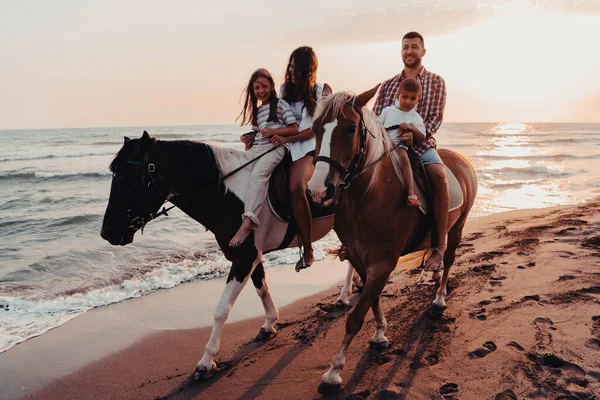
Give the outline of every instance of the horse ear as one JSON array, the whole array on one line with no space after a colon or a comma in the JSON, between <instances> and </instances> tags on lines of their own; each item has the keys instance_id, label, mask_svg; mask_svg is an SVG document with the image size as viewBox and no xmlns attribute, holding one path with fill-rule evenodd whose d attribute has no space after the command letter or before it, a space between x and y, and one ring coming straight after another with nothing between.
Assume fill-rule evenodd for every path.
<instances>
[{"instance_id":1,"label":"horse ear","mask_svg":"<svg viewBox=\"0 0 600 400\"><path fill-rule=\"evenodd\" d=\"M381 84L379 83L373 88L357 96L355 104L361 108L367 104L375 95L378 89Z\"/></svg>"},{"instance_id":2,"label":"horse ear","mask_svg":"<svg viewBox=\"0 0 600 400\"><path fill-rule=\"evenodd\" d=\"M150 139L150 137L147 131L143 131L143 134L141 139L143 140L141 141L146 141Z\"/></svg>"},{"instance_id":3,"label":"horse ear","mask_svg":"<svg viewBox=\"0 0 600 400\"><path fill-rule=\"evenodd\" d=\"M129 137L125 136L124 137L124 144L131 140Z\"/></svg>"}]
</instances>

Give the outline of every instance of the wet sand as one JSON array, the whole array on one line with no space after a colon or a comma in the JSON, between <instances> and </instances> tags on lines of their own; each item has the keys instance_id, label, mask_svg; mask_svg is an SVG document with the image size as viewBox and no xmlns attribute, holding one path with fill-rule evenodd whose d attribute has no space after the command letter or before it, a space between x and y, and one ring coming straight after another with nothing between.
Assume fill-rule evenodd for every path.
<instances>
[{"instance_id":1,"label":"wet sand","mask_svg":"<svg viewBox=\"0 0 600 400\"><path fill-rule=\"evenodd\" d=\"M600 388L600 199L582 205L511 212L469 220L451 277L447 308L441 312L431 307L436 287L429 275L417 270L410 273L396 270L384 291L382 302L387 318L390 347L384 350L368 349L368 342L375 330L372 314L368 315L362 330L355 338L347 354L342 393L337 398L366 399L512 399L519 398L556 399L597 398ZM338 290L333 288L280 309L279 334L268 342L252 341L263 321L259 318L226 324L218 357L218 373L205 382L190 382L190 375L202 354L209 332L207 328L160 331L63 377L26 397L39 399L91 398L156 399L305 399L320 398L317 387L344 335L347 310L334 305ZM250 306L240 299L234 308ZM35 374L35 369L25 368L24 373ZM344 268L339 267L339 277L343 278ZM100 346L93 339L88 346ZM257 298L255 308L261 309Z\"/></svg>"}]
</instances>

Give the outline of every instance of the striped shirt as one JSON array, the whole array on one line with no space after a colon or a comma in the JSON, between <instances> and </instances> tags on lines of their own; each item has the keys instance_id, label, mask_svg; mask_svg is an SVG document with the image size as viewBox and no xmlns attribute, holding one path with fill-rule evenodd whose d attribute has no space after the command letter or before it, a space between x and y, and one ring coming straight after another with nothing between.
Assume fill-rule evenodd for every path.
<instances>
[{"instance_id":1,"label":"striped shirt","mask_svg":"<svg viewBox=\"0 0 600 400\"><path fill-rule=\"evenodd\" d=\"M420 100L417 106L417 112L423 119L426 131L426 141L413 143L412 150L419 156L423 155L427 150L436 146L436 141L433 136L439 128L442 122L446 99L446 89L444 80L439 76L426 70L423 66L417 77L422 87L422 91ZM373 110L378 117L384 108L390 106L394 105L400 83L404 78L404 71L401 73L382 83Z\"/></svg>"},{"instance_id":2,"label":"striped shirt","mask_svg":"<svg viewBox=\"0 0 600 400\"><path fill-rule=\"evenodd\" d=\"M270 144L269 139L264 137L260 132L261 129L266 128L274 129L286 127L297 122L290 106L285 100L278 99L277 110L277 121L267 121L270 113L270 104L261 105L258 109L257 116L257 125L253 125L252 129L258 132L255 137L253 146Z\"/></svg>"}]
</instances>

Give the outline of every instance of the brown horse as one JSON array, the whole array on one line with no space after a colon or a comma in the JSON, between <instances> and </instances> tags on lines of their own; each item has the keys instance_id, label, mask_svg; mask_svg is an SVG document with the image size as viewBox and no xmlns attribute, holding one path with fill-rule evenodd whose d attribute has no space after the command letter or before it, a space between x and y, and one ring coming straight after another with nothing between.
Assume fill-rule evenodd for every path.
<instances>
[{"instance_id":1,"label":"brown horse","mask_svg":"<svg viewBox=\"0 0 600 400\"><path fill-rule=\"evenodd\" d=\"M362 327L368 308L372 308L376 323L376 332L371 339L372 343L386 348L389 340L384 336L386 321L379 303L379 297L400 256L410 251L428 246L430 241L426 237L427 221L418 208L406 206L407 193L399 168L399 159L384 128L379 123L376 116L364 106L375 94L377 87L357 96L344 92L333 94L323 100L315 116L313 128L317 138L317 148L316 169L309 183L310 194L317 203L327 204L338 201L334 228L338 236L347 249L347 256L365 284L357 304L347 318L345 335L341 348L332 361L330 370L324 374L319 390L323 395L340 391L342 381L340 374L345 362L345 354L354 337ZM439 284L434 305L444 307L447 293L448 274L455 258L455 252L460 242L463 229L477 192L477 179L472 165L460 154L447 150L440 150L439 154L445 164L455 175L462 189L464 200L463 205L449 214L447 248L444 255L444 266L441 280L438 272L433 275Z\"/></svg>"}]
</instances>

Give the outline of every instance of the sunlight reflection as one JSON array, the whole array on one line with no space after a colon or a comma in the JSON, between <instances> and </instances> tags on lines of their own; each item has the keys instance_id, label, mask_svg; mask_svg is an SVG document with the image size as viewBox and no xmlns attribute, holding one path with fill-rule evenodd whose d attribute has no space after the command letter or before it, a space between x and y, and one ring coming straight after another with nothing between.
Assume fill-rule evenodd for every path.
<instances>
[{"instance_id":1,"label":"sunlight reflection","mask_svg":"<svg viewBox=\"0 0 600 400\"><path fill-rule=\"evenodd\" d=\"M578 201L565 185L563 179L570 178L565 162L573 162L569 159L559 159L554 156L561 153L552 140L548 140L541 136L532 125L523 123L503 123L496 124L484 132L480 142L481 151L476 152L480 163L477 167L480 183L476 211L485 214L485 211L539 208L572 203Z\"/></svg>"}]
</instances>

